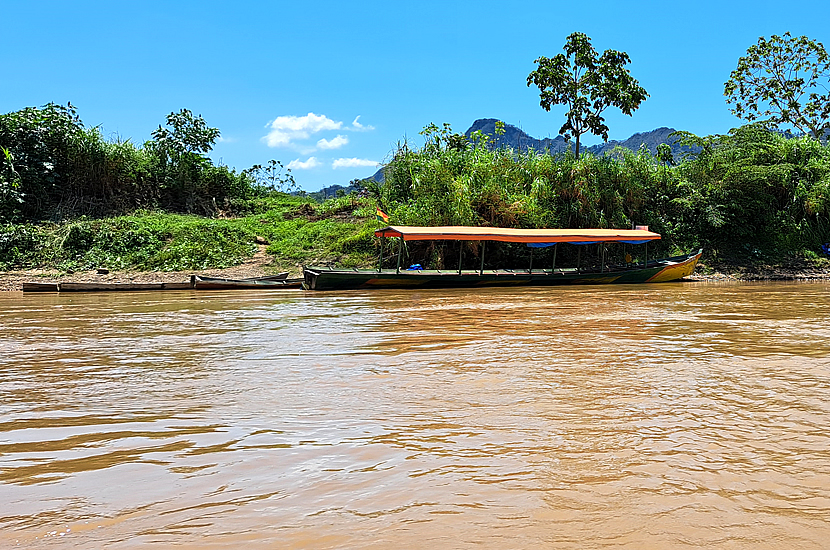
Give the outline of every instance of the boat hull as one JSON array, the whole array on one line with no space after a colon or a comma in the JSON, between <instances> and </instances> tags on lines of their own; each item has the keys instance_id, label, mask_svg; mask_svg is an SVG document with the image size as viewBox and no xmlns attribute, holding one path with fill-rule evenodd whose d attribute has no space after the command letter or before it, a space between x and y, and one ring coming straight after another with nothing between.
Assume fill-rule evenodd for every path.
<instances>
[{"instance_id":1,"label":"boat hull","mask_svg":"<svg viewBox=\"0 0 830 550\"><path fill-rule=\"evenodd\" d=\"M414 270L399 271L393 270L337 270L315 267L304 267L304 288L311 290L337 290L371 288L462 288L500 286L551 286L575 284L628 284L673 281L691 275L703 251L697 253L649 262L648 266L598 272L581 272L577 270L487 270L483 272L468 270Z\"/></svg>"},{"instance_id":2,"label":"boat hull","mask_svg":"<svg viewBox=\"0 0 830 550\"><path fill-rule=\"evenodd\" d=\"M292 288L300 288L302 284L303 280L298 278L287 279L288 272L285 272L275 276L243 279L235 279L219 278L195 275L193 278L193 288L199 290L218 290L241 289L255 289L270 290Z\"/></svg>"}]
</instances>

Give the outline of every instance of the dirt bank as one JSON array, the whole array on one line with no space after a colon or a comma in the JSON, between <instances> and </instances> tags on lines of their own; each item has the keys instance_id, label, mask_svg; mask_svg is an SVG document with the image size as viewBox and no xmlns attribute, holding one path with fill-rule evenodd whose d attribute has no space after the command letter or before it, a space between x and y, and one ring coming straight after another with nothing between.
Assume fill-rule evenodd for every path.
<instances>
[{"instance_id":1,"label":"dirt bank","mask_svg":"<svg viewBox=\"0 0 830 550\"><path fill-rule=\"evenodd\" d=\"M68 273L45 269L20 270L4 272L0 272L0 291L21 291L23 282L94 282L119 283L188 282L192 274L231 278L239 278L260 277L274 274L277 270L271 265L273 258L265 253L265 246L260 246L258 252L251 258L240 265L224 269L212 269L196 271L158 272L115 271L100 275L96 270ZM289 272L290 277L299 276L301 268L297 268Z\"/></svg>"}]
</instances>

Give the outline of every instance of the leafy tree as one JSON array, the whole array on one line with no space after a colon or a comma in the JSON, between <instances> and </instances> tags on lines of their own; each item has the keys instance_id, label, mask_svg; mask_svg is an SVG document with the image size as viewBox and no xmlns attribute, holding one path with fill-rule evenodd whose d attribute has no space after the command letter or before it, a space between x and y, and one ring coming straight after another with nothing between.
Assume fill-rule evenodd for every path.
<instances>
[{"instance_id":1,"label":"leafy tree","mask_svg":"<svg viewBox=\"0 0 830 550\"><path fill-rule=\"evenodd\" d=\"M15 187L26 202L21 205L28 214L58 202L69 186L71 167L77 152L84 140L84 128L72 104L66 106L50 103L39 108L29 107L22 110L0 115L0 146L7 150L0 158L0 163L6 167L1 170L9 174L5 178L13 177L17 183Z\"/></svg>"},{"instance_id":2,"label":"leafy tree","mask_svg":"<svg viewBox=\"0 0 830 550\"><path fill-rule=\"evenodd\" d=\"M552 105L567 104L566 122L558 131L567 139L575 137L577 159L580 152L580 136L587 131L600 136L607 142L609 130L601 114L609 106L617 107L625 114L630 116L649 95L630 74L626 66L631 60L626 53L613 50L605 50L600 57L591 44L590 38L583 33L576 32L568 36L564 48L565 52L552 58L540 57L534 61L539 66L527 76L527 85L535 84L540 89L540 106L548 112Z\"/></svg>"},{"instance_id":3,"label":"leafy tree","mask_svg":"<svg viewBox=\"0 0 830 550\"><path fill-rule=\"evenodd\" d=\"M656 156L661 163L665 166L675 164L672 151L671 146L666 143L660 143L657 147L657 152Z\"/></svg>"},{"instance_id":4,"label":"leafy tree","mask_svg":"<svg viewBox=\"0 0 830 550\"><path fill-rule=\"evenodd\" d=\"M431 123L424 127L419 134L425 137L426 142L425 147L431 150L438 151L444 148L455 151L462 151L470 145L470 142L464 134L457 133L453 132L450 123L444 123L440 129L435 123Z\"/></svg>"},{"instance_id":5,"label":"leafy tree","mask_svg":"<svg viewBox=\"0 0 830 550\"><path fill-rule=\"evenodd\" d=\"M212 148L220 134L219 129L209 127L201 115L195 116L188 109L182 109L178 113L172 112L166 118L168 128L161 126L152 133L153 140L145 145L155 154L157 162L156 172L160 185L171 193L171 199L176 202L184 201L188 212L194 209L197 194L205 171L212 165L206 155Z\"/></svg>"},{"instance_id":6,"label":"leafy tree","mask_svg":"<svg viewBox=\"0 0 830 550\"><path fill-rule=\"evenodd\" d=\"M169 154L178 156L188 153L205 154L211 151L216 140L220 135L220 131L216 128L208 127L206 122L201 115L193 116L192 112L186 109L182 109L177 113L170 113L166 118L168 128L161 126L152 133L155 142Z\"/></svg>"},{"instance_id":7,"label":"leafy tree","mask_svg":"<svg viewBox=\"0 0 830 550\"><path fill-rule=\"evenodd\" d=\"M12 219L16 215L18 206L24 201L23 194L19 191L20 183L20 176L14 166L14 157L10 151L4 147L0 147L0 222L6 221Z\"/></svg>"},{"instance_id":8,"label":"leafy tree","mask_svg":"<svg viewBox=\"0 0 830 550\"><path fill-rule=\"evenodd\" d=\"M738 65L724 86L724 93L729 104L735 104L731 112L738 117L751 122L756 120L776 124L790 124L805 133L820 139L830 126L830 59L823 45L804 36L792 37L788 31L782 36L773 35L768 39L760 37L757 45L750 46L746 55L738 60ZM827 93L819 94L821 88Z\"/></svg>"},{"instance_id":9,"label":"leafy tree","mask_svg":"<svg viewBox=\"0 0 830 550\"><path fill-rule=\"evenodd\" d=\"M274 190L280 192L295 192L299 191L299 187L295 181L290 168L285 168L280 161L272 159L264 166L257 164L246 170L245 173L253 177L257 184L269 190Z\"/></svg>"}]
</instances>

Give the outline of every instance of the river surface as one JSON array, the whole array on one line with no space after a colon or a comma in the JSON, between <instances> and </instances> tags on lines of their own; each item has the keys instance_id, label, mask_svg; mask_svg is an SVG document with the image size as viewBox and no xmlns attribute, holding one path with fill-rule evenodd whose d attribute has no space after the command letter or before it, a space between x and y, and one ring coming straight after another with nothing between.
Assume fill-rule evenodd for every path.
<instances>
[{"instance_id":1,"label":"river surface","mask_svg":"<svg viewBox=\"0 0 830 550\"><path fill-rule=\"evenodd\" d=\"M751 284L669 283L655 285L552 288L305 293L301 291L60 294L0 293L0 548L373 548L729 548L829 548L830 537L830 283Z\"/></svg>"}]
</instances>

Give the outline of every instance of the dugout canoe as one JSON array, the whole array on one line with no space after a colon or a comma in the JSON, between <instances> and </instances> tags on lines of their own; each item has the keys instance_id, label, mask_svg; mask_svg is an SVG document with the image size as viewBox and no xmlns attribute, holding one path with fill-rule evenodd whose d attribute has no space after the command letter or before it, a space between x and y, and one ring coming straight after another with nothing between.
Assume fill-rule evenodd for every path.
<instances>
[{"instance_id":1,"label":"dugout canoe","mask_svg":"<svg viewBox=\"0 0 830 550\"><path fill-rule=\"evenodd\" d=\"M288 273L286 272L273 276L254 278L234 279L210 277L197 275L193 276L193 288L199 290L253 289L268 290L273 290L293 288L300 288L303 282L303 278L287 278Z\"/></svg>"}]
</instances>

